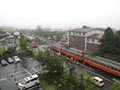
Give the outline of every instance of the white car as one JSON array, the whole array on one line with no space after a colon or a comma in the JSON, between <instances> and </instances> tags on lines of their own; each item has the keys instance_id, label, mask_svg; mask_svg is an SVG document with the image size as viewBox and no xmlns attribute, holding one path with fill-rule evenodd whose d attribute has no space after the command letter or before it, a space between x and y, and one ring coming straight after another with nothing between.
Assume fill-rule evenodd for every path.
<instances>
[{"instance_id":1,"label":"white car","mask_svg":"<svg viewBox=\"0 0 120 90\"><path fill-rule=\"evenodd\" d=\"M100 87L104 86L104 82L102 78L95 76L97 77L93 77L94 83L95 85Z\"/></svg>"},{"instance_id":2,"label":"white car","mask_svg":"<svg viewBox=\"0 0 120 90\"><path fill-rule=\"evenodd\" d=\"M14 63L14 60L13 59L9 57L8 60L9 65L10 64Z\"/></svg>"},{"instance_id":3,"label":"white car","mask_svg":"<svg viewBox=\"0 0 120 90\"><path fill-rule=\"evenodd\" d=\"M40 81L39 80L38 76L39 75L35 74L33 75L32 75L23 79L23 80L18 83L18 89L23 90L24 90L31 87L35 85L38 86Z\"/></svg>"},{"instance_id":4,"label":"white car","mask_svg":"<svg viewBox=\"0 0 120 90\"><path fill-rule=\"evenodd\" d=\"M16 62L20 62L22 60L17 56L13 56L14 61Z\"/></svg>"}]
</instances>

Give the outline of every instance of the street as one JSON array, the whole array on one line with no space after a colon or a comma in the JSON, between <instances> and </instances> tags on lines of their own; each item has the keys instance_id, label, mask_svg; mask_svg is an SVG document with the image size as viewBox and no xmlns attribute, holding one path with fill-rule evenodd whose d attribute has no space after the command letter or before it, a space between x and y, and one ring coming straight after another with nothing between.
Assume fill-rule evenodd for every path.
<instances>
[{"instance_id":1,"label":"street","mask_svg":"<svg viewBox=\"0 0 120 90\"><path fill-rule=\"evenodd\" d=\"M113 82L113 76L108 74L104 72L93 68L87 67L85 67L81 64L75 62L71 62L69 59L68 62L66 63L68 63L70 67L75 67L75 71L78 75L80 72L85 72L86 73L86 77L89 77L87 76L92 77L97 76L102 78L104 81L104 86L101 88L98 89L103 90L112 90L110 89ZM64 65L65 65L65 64L64 63Z\"/></svg>"}]
</instances>

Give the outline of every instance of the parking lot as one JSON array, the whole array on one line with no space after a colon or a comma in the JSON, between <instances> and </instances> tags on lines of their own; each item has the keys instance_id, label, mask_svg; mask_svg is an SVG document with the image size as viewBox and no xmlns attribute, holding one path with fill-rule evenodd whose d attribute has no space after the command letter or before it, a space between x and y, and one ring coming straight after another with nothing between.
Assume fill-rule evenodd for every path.
<instances>
[{"instance_id":1,"label":"parking lot","mask_svg":"<svg viewBox=\"0 0 120 90\"><path fill-rule=\"evenodd\" d=\"M18 90L18 89L17 85L19 81L20 81L26 77L31 75L37 73L42 70L41 66L37 61L32 59L33 58L23 58L21 62L17 63L17 67L15 64L16 63L10 64L9 64L6 66L1 66L0 64L0 86L2 90ZM28 90L43 90L42 88L34 86L35 87L33 87Z\"/></svg>"}]
</instances>

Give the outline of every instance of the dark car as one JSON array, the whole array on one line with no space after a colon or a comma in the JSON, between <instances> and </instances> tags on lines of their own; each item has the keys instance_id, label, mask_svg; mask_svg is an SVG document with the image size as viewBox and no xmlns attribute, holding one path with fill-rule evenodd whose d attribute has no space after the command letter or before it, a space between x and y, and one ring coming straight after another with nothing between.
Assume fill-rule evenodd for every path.
<instances>
[{"instance_id":1,"label":"dark car","mask_svg":"<svg viewBox=\"0 0 120 90\"><path fill-rule=\"evenodd\" d=\"M9 65L10 64L14 63L14 60L13 59L9 57L8 60Z\"/></svg>"},{"instance_id":2,"label":"dark car","mask_svg":"<svg viewBox=\"0 0 120 90\"><path fill-rule=\"evenodd\" d=\"M1 61L1 65L4 66L8 65L8 64L4 59L2 60Z\"/></svg>"}]
</instances>

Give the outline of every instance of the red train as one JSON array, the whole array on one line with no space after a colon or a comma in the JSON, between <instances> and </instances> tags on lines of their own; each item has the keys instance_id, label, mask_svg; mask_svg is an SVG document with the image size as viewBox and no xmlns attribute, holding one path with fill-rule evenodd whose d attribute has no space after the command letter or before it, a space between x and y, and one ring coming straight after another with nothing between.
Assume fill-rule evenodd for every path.
<instances>
[{"instance_id":1,"label":"red train","mask_svg":"<svg viewBox=\"0 0 120 90\"><path fill-rule=\"evenodd\" d=\"M119 64L116 68L116 65L110 64L111 63L107 61L106 64L103 60L102 62L102 64L100 60L94 60L96 61L89 60L89 59L85 57L83 58L76 55L72 53L65 50L66 49L60 49L62 48L55 46L57 45L52 45L50 46L51 50L55 50L53 51L59 52L63 55L68 56L66 57L73 58L75 60L77 60L81 62L83 62L87 65L89 65L93 67L97 68L106 72L113 75L120 77L120 67Z\"/></svg>"}]
</instances>

